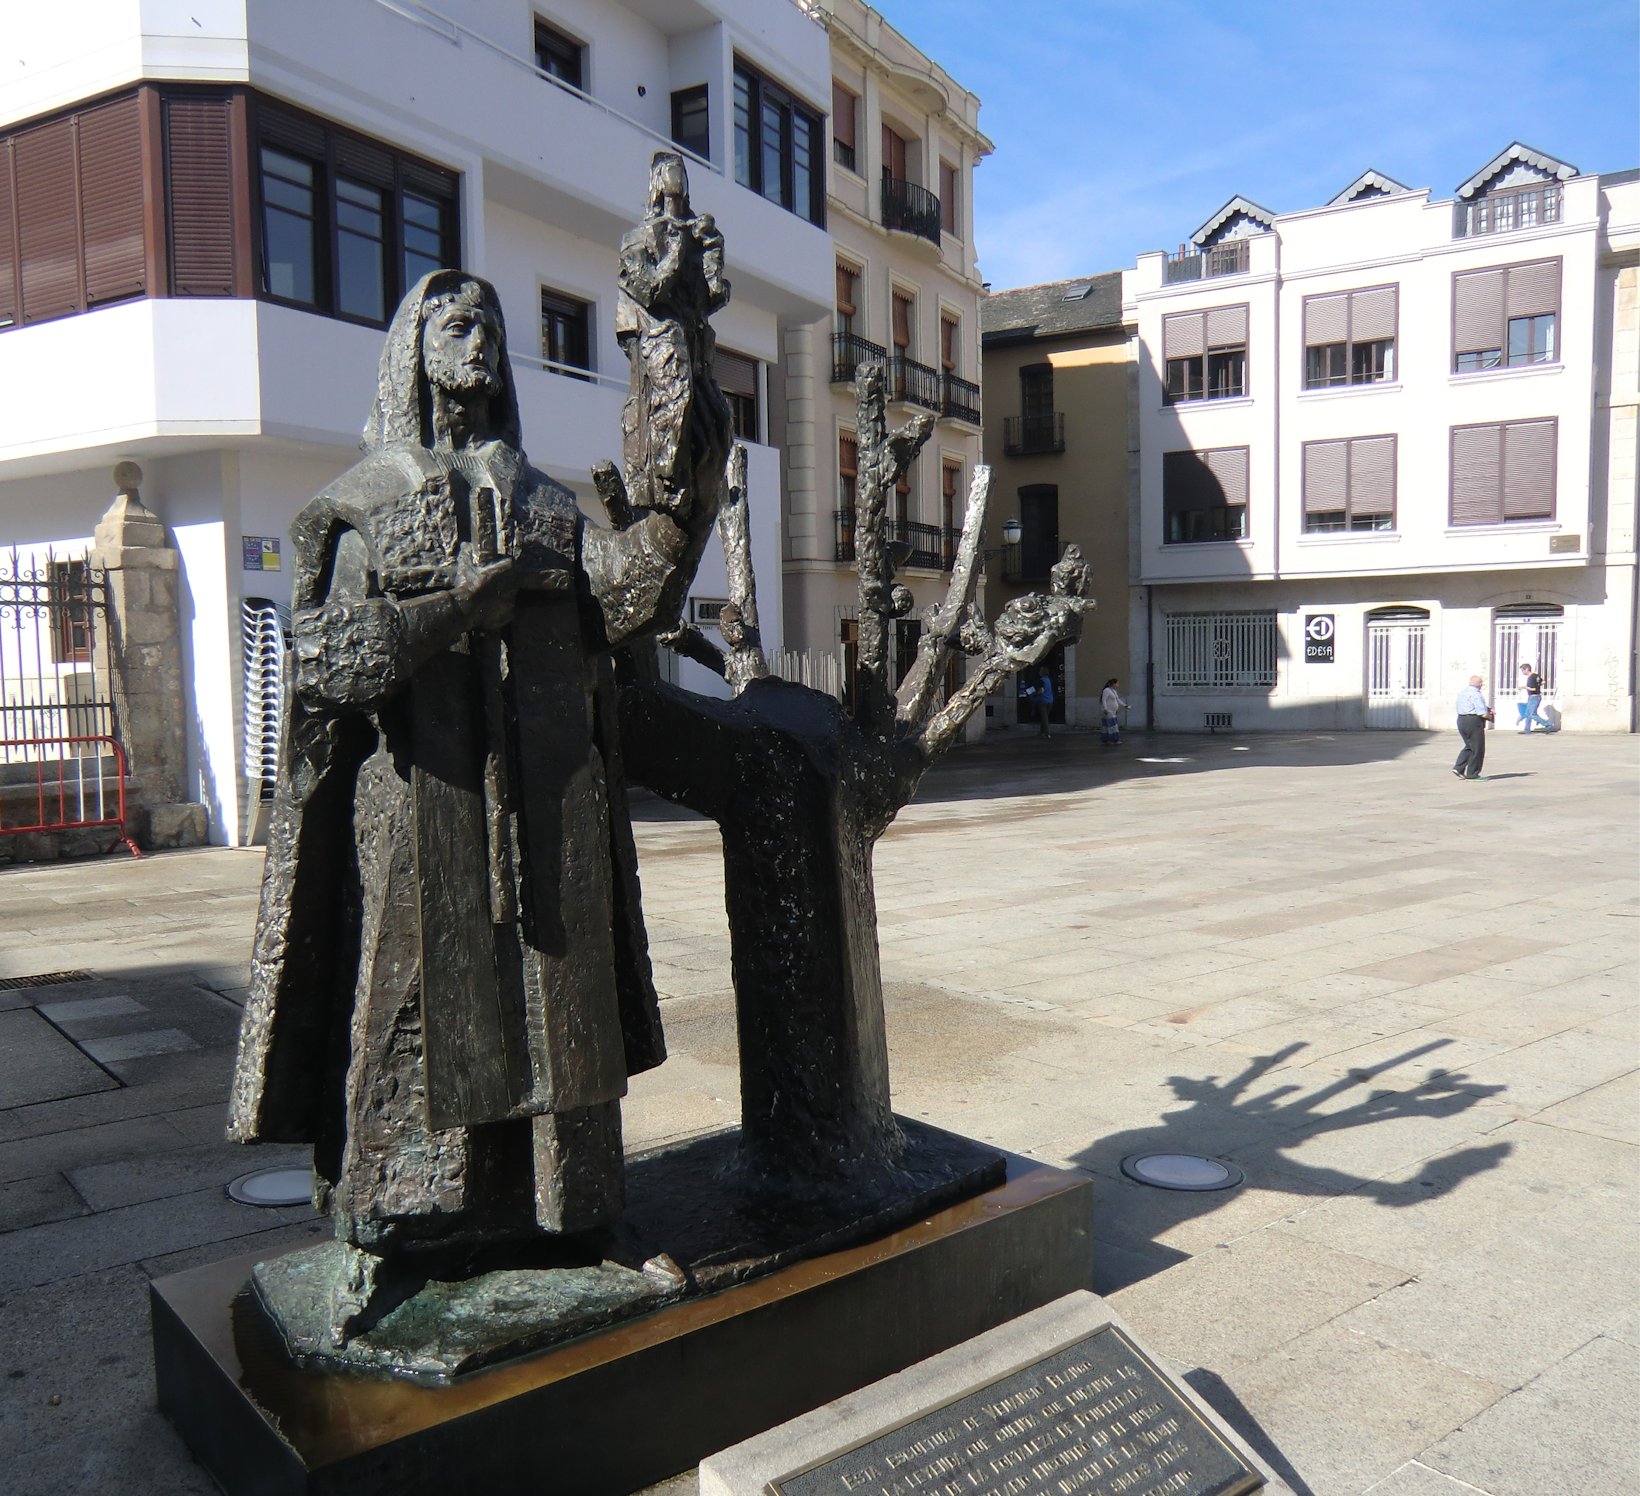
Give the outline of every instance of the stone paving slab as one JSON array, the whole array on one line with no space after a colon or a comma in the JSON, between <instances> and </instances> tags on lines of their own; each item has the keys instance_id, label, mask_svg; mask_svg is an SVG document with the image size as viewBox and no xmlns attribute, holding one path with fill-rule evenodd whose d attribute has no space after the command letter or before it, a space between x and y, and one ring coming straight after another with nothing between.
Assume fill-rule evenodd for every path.
<instances>
[{"instance_id":1,"label":"stone paving slab","mask_svg":"<svg viewBox=\"0 0 1640 1496\"><path fill-rule=\"evenodd\" d=\"M1132 739L1119 756L1070 736L1048 747L994 740L943 763L879 847L876 878L896 1105L907 1113L1086 1172L1095 1180L1095 1288L1169 1355L1301 1496L1629 1495L1640 1487L1632 1411L1640 1335L1634 1224L1640 1197L1640 744L1625 737L1494 743L1495 779L1467 786L1451 779L1448 734ZM144 1287L149 1278L231 1254L303 1244L325 1229L304 1211L259 1212L224 1198L228 1177L301 1150L241 1150L221 1141L222 1112L261 866L259 853L202 850L0 871L0 976L88 968L90 983L0 992L0 1016L23 1035L50 1030L60 1079L0 1094L0 1348L0 1430L5 1489L40 1496L103 1490L187 1496L212 1489L151 1406ZM718 837L710 825L648 800L637 811L645 902L671 1060L636 1081L623 1113L629 1147L725 1125L736 1115L738 1078ZM1158 1147L1230 1156L1248 1172L1242 1189L1205 1196L1148 1190L1120 1174L1122 1157ZM195 1047L96 1065L79 1045L169 1031ZM692 1492L689 1473L656 1491Z\"/></svg>"}]
</instances>

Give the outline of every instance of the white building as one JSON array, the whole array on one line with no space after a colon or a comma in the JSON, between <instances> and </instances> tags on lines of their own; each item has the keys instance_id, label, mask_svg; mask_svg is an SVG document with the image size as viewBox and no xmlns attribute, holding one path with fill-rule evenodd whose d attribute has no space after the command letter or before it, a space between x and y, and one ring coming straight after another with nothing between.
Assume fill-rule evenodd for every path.
<instances>
[{"instance_id":1,"label":"white building","mask_svg":"<svg viewBox=\"0 0 1640 1496\"><path fill-rule=\"evenodd\" d=\"M1640 176L1594 176L1517 143L1486 164L1447 201L1369 171L1322 208L1278 215L1234 197L1176 255L1144 254L1125 276L1125 315L1137 329L1138 466L1135 501L1134 685L1147 681L1154 725L1195 731L1227 713L1235 728L1447 727L1458 687L1479 672L1500 707L1499 726L1512 722L1521 662L1544 672L1549 713L1571 729L1631 731L1635 727L1637 267L1640 262Z\"/></svg>"},{"instance_id":2,"label":"white building","mask_svg":"<svg viewBox=\"0 0 1640 1496\"><path fill-rule=\"evenodd\" d=\"M715 215L725 235L733 301L716 319L722 380L751 449L750 486L767 637L779 644L779 456L768 443L768 365L780 357L783 331L831 315L835 263L824 223L823 140L805 121L825 116L832 82L825 29L787 0L384 0L69 0L8 11L0 91L0 540L30 555L82 551L114 491L110 468L129 457L144 468L143 498L165 522L181 554L190 790L208 806L213 840L235 843L249 835L259 788L246 778L241 603L288 603L290 578L278 546L300 506L353 460L372 393L383 328L406 284L437 264L460 264L494 281L507 314L527 448L536 464L582 493L592 514L591 464L617 457L626 365L614 339L616 245L641 212L650 154L679 142L688 149L694 205ZM703 597L725 591L714 547L696 585Z\"/></svg>"},{"instance_id":3,"label":"white building","mask_svg":"<svg viewBox=\"0 0 1640 1496\"><path fill-rule=\"evenodd\" d=\"M889 516L892 537L904 546L897 576L912 591L916 609L895 624L893 647L897 674L915 658L921 610L944 596L972 473L980 458L979 281L972 210L972 171L992 147L978 127L980 101L861 0L814 0L831 38L827 216L835 247L835 297L822 321L786 332L784 424L780 434L786 462L785 629L791 647L834 658L849 670L855 651L858 578L854 568L854 489L856 466L856 367L866 362L888 364L891 427L922 411L935 415L934 431L905 478Z\"/></svg>"}]
</instances>

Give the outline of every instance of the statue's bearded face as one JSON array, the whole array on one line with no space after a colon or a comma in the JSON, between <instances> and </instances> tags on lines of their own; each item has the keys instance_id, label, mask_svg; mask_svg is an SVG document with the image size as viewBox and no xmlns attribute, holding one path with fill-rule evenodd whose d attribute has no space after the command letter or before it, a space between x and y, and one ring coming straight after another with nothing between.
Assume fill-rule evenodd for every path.
<instances>
[{"instance_id":1,"label":"statue's bearded face","mask_svg":"<svg viewBox=\"0 0 1640 1496\"><path fill-rule=\"evenodd\" d=\"M479 302L462 297L432 309L424 325L422 344L423 363L430 383L450 394L496 395L501 391L499 365L503 337L497 318Z\"/></svg>"}]
</instances>

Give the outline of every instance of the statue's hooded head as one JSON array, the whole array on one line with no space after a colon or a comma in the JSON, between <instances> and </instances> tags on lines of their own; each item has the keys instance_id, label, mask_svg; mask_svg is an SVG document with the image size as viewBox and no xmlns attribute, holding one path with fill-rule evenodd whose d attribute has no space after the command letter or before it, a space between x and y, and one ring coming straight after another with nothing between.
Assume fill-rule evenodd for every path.
<instances>
[{"instance_id":1,"label":"statue's hooded head","mask_svg":"<svg viewBox=\"0 0 1640 1496\"><path fill-rule=\"evenodd\" d=\"M655 152L650 169L645 216L652 217L669 213L674 217L687 218L691 215L687 174L683 158L674 152ZM674 201L669 211L668 198Z\"/></svg>"},{"instance_id":2,"label":"statue's hooded head","mask_svg":"<svg viewBox=\"0 0 1640 1496\"><path fill-rule=\"evenodd\" d=\"M497 294L488 282L457 269L441 269L424 276L404 297L390 325L380 363L378 390L361 444L367 452L395 444L433 445L431 390L423 357L423 338L427 320L443 307L461 302L485 313L495 324L499 343L496 375L499 387L491 399L493 435L515 447L521 445L517 397L506 347L504 322Z\"/></svg>"}]
</instances>

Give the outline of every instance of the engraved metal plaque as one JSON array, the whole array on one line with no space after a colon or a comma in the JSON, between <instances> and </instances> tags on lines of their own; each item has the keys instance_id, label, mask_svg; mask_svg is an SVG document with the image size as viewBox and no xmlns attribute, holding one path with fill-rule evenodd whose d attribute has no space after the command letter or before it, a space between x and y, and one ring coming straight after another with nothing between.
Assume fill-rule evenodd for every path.
<instances>
[{"instance_id":1,"label":"engraved metal plaque","mask_svg":"<svg viewBox=\"0 0 1640 1496\"><path fill-rule=\"evenodd\" d=\"M1264 1480L1121 1329L1111 1326L819 1462L768 1483L769 1496L1239 1496L1263 1488Z\"/></svg>"}]
</instances>

